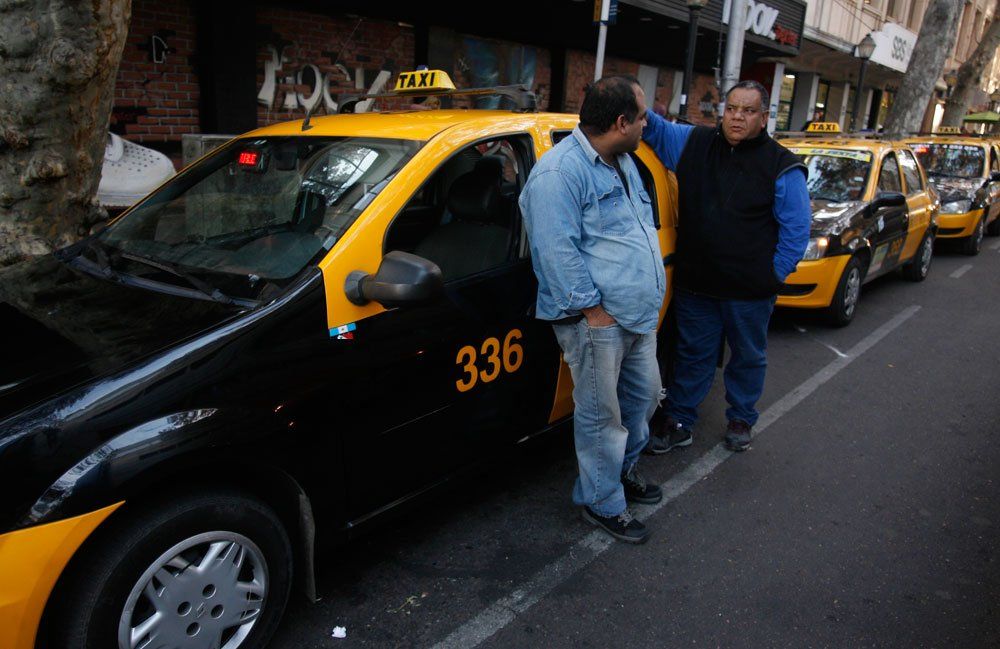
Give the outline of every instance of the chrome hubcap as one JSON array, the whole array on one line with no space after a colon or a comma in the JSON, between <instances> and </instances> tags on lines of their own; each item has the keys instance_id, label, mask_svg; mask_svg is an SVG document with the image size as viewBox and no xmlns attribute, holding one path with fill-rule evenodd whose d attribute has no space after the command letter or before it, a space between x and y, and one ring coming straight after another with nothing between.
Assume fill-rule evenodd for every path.
<instances>
[{"instance_id":1,"label":"chrome hubcap","mask_svg":"<svg viewBox=\"0 0 1000 649\"><path fill-rule=\"evenodd\" d=\"M859 298L861 281L860 280L860 271L856 268L852 268L847 278L845 287L844 308L845 315L852 316Z\"/></svg>"},{"instance_id":2,"label":"chrome hubcap","mask_svg":"<svg viewBox=\"0 0 1000 649\"><path fill-rule=\"evenodd\" d=\"M262 613L268 586L267 566L261 551L251 540L242 535L230 532L217 531L194 536L171 547L149 566L131 590L122 613L118 630L118 649L141 649L157 647L175 647L185 649L235 649L245 640Z\"/></svg>"}]
</instances>

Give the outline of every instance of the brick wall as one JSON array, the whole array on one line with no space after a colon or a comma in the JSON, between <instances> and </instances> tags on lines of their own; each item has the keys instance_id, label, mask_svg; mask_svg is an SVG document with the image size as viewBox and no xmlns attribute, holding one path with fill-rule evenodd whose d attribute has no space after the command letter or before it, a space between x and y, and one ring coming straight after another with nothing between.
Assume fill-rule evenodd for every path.
<instances>
[{"instance_id":1,"label":"brick wall","mask_svg":"<svg viewBox=\"0 0 1000 649\"><path fill-rule=\"evenodd\" d=\"M325 80L329 85L330 101L340 105L345 98L368 90L379 73L385 69L392 73L387 90L391 90L398 71L411 69L414 64L414 29L395 22L347 16L334 16L287 10L276 6L258 9L257 22L269 34L265 42L258 42L257 67L257 89L263 88L268 63L283 43L281 69L277 71L274 95L258 101L258 122L261 126L277 122L304 118L306 110L299 98L308 100L316 89L315 70L303 72L303 85L296 84L299 71L313 64L321 74L320 88ZM399 100L379 100L378 109L402 108L406 103ZM321 92L316 114L326 114L327 103ZM271 106L262 103L271 100Z\"/></svg>"},{"instance_id":2,"label":"brick wall","mask_svg":"<svg viewBox=\"0 0 1000 649\"><path fill-rule=\"evenodd\" d=\"M128 35L117 77L111 130L137 142L148 143L179 142L182 134L198 132L199 119L198 114L199 87L192 63L195 44L195 22L188 2L159 2L152 0L134 0ZM151 40L154 35L160 36L169 49L162 64L155 63L150 56Z\"/></svg>"},{"instance_id":3,"label":"brick wall","mask_svg":"<svg viewBox=\"0 0 1000 649\"><path fill-rule=\"evenodd\" d=\"M596 55L589 52L567 51L565 97L566 97L564 112L577 113L581 105L585 86L592 81L596 62ZM659 68L655 98L646 97L647 105L651 108L657 103L662 103L665 107L669 106L673 91L673 80L674 70L667 68ZM611 57L605 57L603 75L625 74L637 76L639 69L639 62Z\"/></svg>"}]
</instances>

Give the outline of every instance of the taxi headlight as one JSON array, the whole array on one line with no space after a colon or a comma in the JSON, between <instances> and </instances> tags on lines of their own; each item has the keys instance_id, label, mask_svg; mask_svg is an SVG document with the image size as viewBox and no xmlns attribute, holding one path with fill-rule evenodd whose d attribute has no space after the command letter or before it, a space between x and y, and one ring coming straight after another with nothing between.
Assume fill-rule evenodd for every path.
<instances>
[{"instance_id":1,"label":"taxi headlight","mask_svg":"<svg viewBox=\"0 0 1000 649\"><path fill-rule=\"evenodd\" d=\"M810 240L803 258L805 260L815 260L823 257L829 244L829 241L827 237L817 237Z\"/></svg>"},{"instance_id":2,"label":"taxi headlight","mask_svg":"<svg viewBox=\"0 0 1000 649\"><path fill-rule=\"evenodd\" d=\"M961 214L969 212L971 208L971 199L964 199L962 200L952 201L943 203L940 209L941 213L954 214Z\"/></svg>"}]
</instances>

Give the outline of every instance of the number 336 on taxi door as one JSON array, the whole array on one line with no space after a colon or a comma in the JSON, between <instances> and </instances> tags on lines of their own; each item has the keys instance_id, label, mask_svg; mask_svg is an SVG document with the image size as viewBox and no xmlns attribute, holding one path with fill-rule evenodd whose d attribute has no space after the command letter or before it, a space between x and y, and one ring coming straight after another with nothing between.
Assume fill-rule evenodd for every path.
<instances>
[{"instance_id":1,"label":"number 336 on taxi door","mask_svg":"<svg viewBox=\"0 0 1000 649\"><path fill-rule=\"evenodd\" d=\"M498 378L502 370L511 373L516 372L522 364L524 357L523 348L518 342L522 337L522 332L516 328L507 333L501 346L499 338L489 337L483 342L478 351L473 345L466 345L459 350L456 359L456 364L462 367L463 376L455 382L459 392L466 392L472 389L480 380L484 383L489 383ZM480 369L477 363L479 356L483 357L485 367Z\"/></svg>"}]
</instances>

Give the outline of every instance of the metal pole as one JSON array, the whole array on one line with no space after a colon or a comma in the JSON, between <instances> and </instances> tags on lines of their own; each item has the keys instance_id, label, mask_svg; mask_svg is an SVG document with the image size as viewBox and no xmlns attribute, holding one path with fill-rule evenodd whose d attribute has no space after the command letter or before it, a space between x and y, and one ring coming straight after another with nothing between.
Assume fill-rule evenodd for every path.
<instances>
[{"instance_id":1,"label":"metal pole","mask_svg":"<svg viewBox=\"0 0 1000 649\"><path fill-rule=\"evenodd\" d=\"M731 8L726 40L726 48L724 61L721 92L723 97L740 79L742 55L745 35L747 7L746 0L730 0Z\"/></svg>"},{"instance_id":2,"label":"metal pole","mask_svg":"<svg viewBox=\"0 0 1000 649\"><path fill-rule=\"evenodd\" d=\"M863 90L863 87L868 59L862 59L859 76L859 80L855 98L854 109L854 113L852 123L852 131L858 132L859 128L859 123Z\"/></svg>"},{"instance_id":3,"label":"metal pole","mask_svg":"<svg viewBox=\"0 0 1000 649\"><path fill-rule=\"evenodd\" d=\"M685 67L683 75L683 85L681 91L681 102L679 112L680 117L684 118L688 118L688 99L693 77L693 67L695 54L698 20L701 7L689 6L689 31Z\"/></svg>"},{"instance_id":4,"label":"metal pole","mask_svg":"<svg viewBox=\"0 0 1000 649\"><path fill-rule=\"evenodd\" d=\"M607 30L607 24L610 18L610 0L602 0L598 43L597 48L594 81L599 80L603 73L603 68L605 53Z\"/></svg>"}]
</instances>

